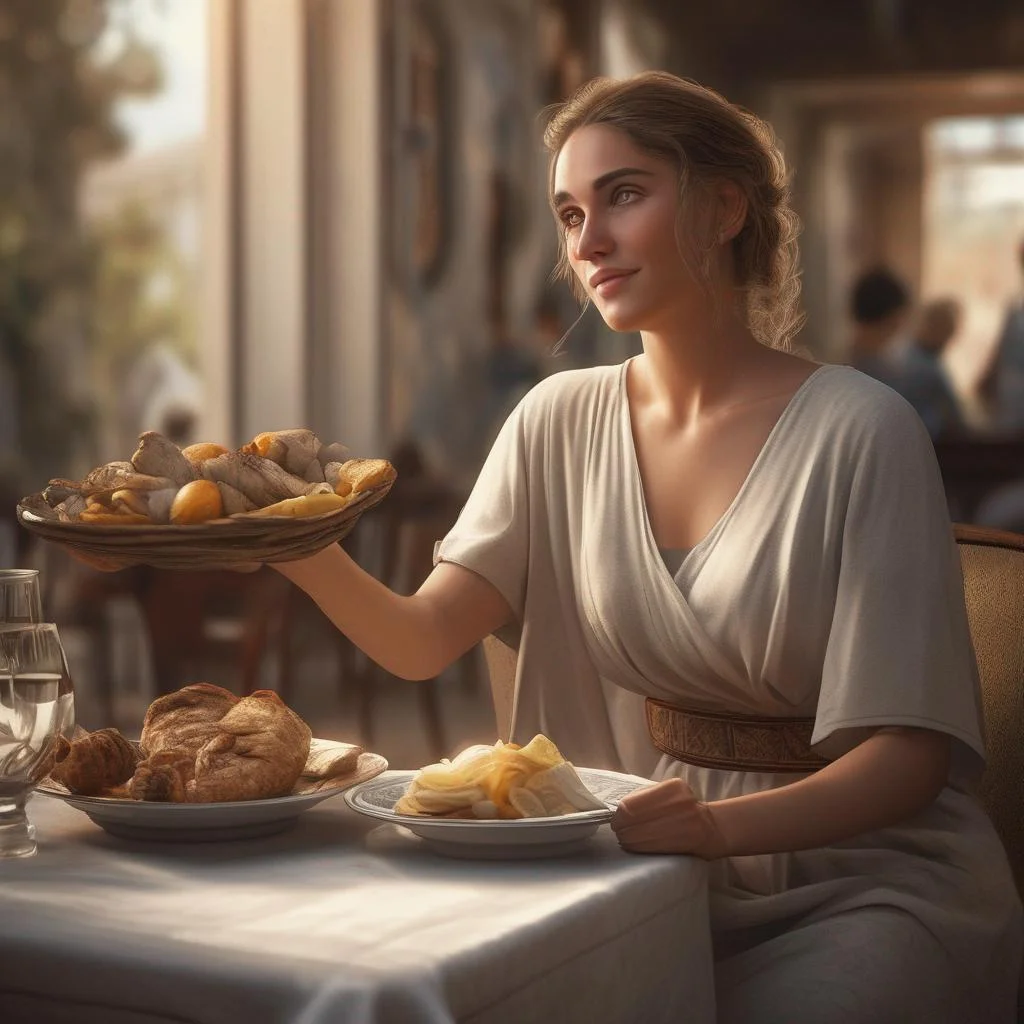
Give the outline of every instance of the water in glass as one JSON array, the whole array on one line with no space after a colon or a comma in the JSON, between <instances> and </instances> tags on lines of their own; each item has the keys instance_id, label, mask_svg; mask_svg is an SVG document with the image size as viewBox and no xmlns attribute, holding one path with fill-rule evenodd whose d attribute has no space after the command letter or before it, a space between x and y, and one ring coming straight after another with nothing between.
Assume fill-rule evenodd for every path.
<instances>
[{"instance_id":1,"label":"water in glass","mask_svg":"<svg viewBox=\"0 0 1024 1024\"><path fill-rule=\"evenodd\" d=\"M55 625L39 623L19 626L8 624L0 626L0 857L29 856L36 852L35 830L26 817L25 803L34 786L46 774L59 735L69 736L74 727L73 688L64 652Z\"/></svg>"}]
</instances>

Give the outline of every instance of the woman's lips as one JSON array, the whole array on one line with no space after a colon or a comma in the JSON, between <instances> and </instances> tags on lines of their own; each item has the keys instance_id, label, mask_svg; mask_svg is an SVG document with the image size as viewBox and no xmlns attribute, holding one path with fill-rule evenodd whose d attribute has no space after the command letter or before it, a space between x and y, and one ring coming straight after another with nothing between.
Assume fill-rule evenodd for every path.
<instances>
[{"instance_id":1,"label":"woman's lips","mask_svg":"<svg viewBox=\"0 0 1024 1024\"><path fill-rule=\"evenodd\" d=\"M604 298L609 297L617 293L637 271L630 271L611 277L607 278L596 286L595 290L597 294Z\"/></svg>"}]
</instances>

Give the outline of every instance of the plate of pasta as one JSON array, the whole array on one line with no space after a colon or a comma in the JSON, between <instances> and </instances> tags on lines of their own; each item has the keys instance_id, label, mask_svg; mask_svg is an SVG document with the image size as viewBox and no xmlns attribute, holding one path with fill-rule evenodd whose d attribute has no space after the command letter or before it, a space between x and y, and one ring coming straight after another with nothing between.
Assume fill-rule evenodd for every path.
<instances>
[{"instance_id":1,"label":"plate of pasta","mask_svg":"<svg viewBox=\"0 0 1024 1024\"><path fill-rule=\"evenodd\" d=\"M619 799L651 782L647 779L608 770L576 767L564 759L552 742L540 734L524 746L501 743L469 746L454 758L413 771L390 770L345 792L345 801L354 811L406 829L420 838L431 851L447 856L480 859L499 859L559 856L576 852L612 817Z\"/></svg>"}]
</instances>

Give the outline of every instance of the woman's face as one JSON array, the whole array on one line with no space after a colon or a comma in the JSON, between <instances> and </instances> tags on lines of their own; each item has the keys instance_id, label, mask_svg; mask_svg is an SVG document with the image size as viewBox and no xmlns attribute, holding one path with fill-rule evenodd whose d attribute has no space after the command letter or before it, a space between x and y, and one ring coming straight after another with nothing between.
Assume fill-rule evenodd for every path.
<instances>
[{"instance_id":1,"label":"woman's face","mask_svg":"<svg viewBox=\"0 0 1024 1024\"><path fill-rule=\"evenodd\" d=\"M610 327L618 331L654 330L668 321L699 292L680 252L676 234L678 207L678 175L673 165L638 148L624 132L604 125L589 125L575 131L564 144L555 163L553 205L563 233L570 266Z\"/></svg>"}]
</instances>

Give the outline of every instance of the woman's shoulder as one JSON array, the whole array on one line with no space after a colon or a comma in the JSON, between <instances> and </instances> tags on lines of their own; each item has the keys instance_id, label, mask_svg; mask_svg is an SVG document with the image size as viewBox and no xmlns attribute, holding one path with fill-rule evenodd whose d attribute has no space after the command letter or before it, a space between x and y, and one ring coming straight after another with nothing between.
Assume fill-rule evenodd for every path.
<instances>
[{"instance_id":1,"label":"woman's shoulder","mask_svg":"<svg viewBox=\"0 0 1024 1024\"><path fill-rule=\"evenodd\" d=\"M532 387L521 403L523 414L526 418L537 417L547 420L554 414L571 417L575 410L591 406L596 402L606 400L617 393L622 367L619 363L615 365L562 370L549 375Z\"/></svg>"},{"instance_id":2,"label":"woman's shoulder","mask_svg":"<svg viewBox=\"0 0 1024 1024\"><path fill-rule=\"evenodd\" d=\"M824 364L815 374L818 379L812 398L813 413L822 421L819 425L839 437L847 437L858 444L874 438L906 443L930 442L926 429L914 407L900 394L888 385L854 367L843 364Z\"/></svg>"}]
</instances>

